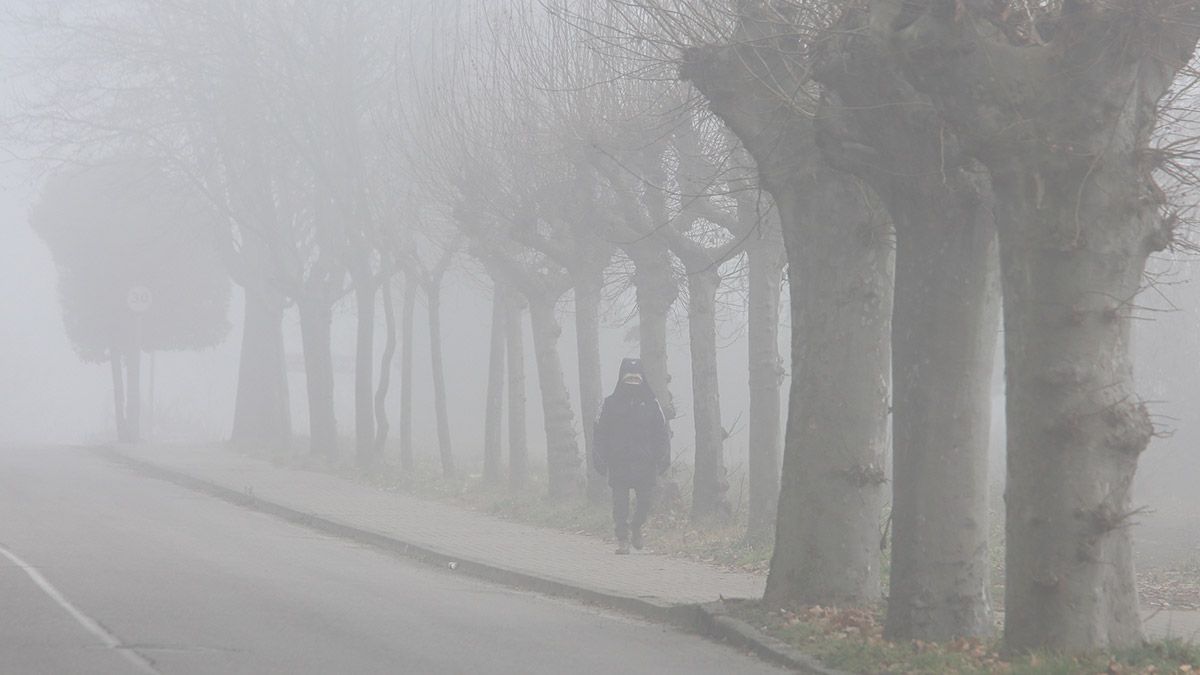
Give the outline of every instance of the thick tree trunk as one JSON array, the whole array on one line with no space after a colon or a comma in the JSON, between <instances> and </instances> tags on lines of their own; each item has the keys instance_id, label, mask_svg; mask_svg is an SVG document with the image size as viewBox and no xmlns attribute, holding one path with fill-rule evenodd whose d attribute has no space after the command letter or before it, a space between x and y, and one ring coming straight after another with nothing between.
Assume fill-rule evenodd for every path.
<instances>
[{"instance_id":1,"label":"thick tree trunk","mask_svg":"<svg viewBox=\"0 0 1200 675\"><path fill-rule=\"evenodd\" d=\"M430 350L434 395L435 411L439 452L443 477L453 477L456 473L451 440L444 371L443 348L441 337L441 278L426 286L430 337Z\"/></svg>"},{"instance_id":2,"label":"thick tree trunk","mask_svg":"<svg viewBox=\"0 0 1200 675\"><path fill-rule=\"evenodd\" d=\"M747 249L749 284L748 332L749 354L749 442L748 473L749 499L747 540L755 543L768 540L774 527L779 490L780 466L782 452L781 389L784 373L778 342L779 335L781 287L786 258L778 229L771 228L771 235L750 243Z\"/></svg>"},{"instance_id":3,"label":"thick tree trunk","mask_svg":"<svg viewBox=\"0 0 1200 675\"><path fill-rule=\"evenodd\" d=\"M589 500L595 503L608 503L609 495L606 479L593 468L593 439L594 423L598 417L603 398L602 369L600 347L600 316L602 285L602 277L598 274L593 278L578 281L574 289L582 429L585 443L587 494Z\"/></svg>"},{"instance_id":4,"label":"thick tree trunk","mask_svg":"<svg viewBox=\"0 0 1200 675\"><path fill-rule=\"evenodd\" d=\"M129 442L129 436L126 413L126 402L124 378L124 371L120 349L115 348L110 350L110 363L112 376L115 419L118 442Z\"/></svg>"},{"instance_id":5,"label":"thick tree trunk","mask_svg":"<svg viewBox=\"0 0 1200 675\"><path fill-rule=\"evenodd\" d=\"M374 343L377 285L372 279L361 279L355 285L356 315L355 388L354 392L355 418L355 438L356 460L360 468L368 468L375 464L376 432L374 397Z\"/></svg>"},{"instance_id":6,"label":"thick tree trunk","mask_svg":"<svg viewBox=\"0 0 1200 675\"><path fill-rule=\"evenodd\" d=\"M693 415L695 435L695 448L693 494L691 517L696 520L729 513L729 506L726 501L728 486L723 452L725 436L721 417L717 368L717 349L715 304L720 278L715 265L702 270L690 271L688 275L689 304L688 317L693 397Z\"/></svg>"},{"instance_id":7,"label":"thick tree trunk","mask_svg":"<svg viewBox=\"0 0 1200 675\"><path fill-rule=\"evenodd\" d=\"M881 582L879 540L888 431L892 258L888 226L866 198L862 184L846 175L822 168L790 185L770 186L780 213L789 260L793 328L792 337L793 375L774 553L764 598L771 606L868 604L879 600Z\"/></svg>"},{"instance_id":8,"label":"thick tree trunk","mask_svg":"<svg viewBox=\"0 0 1200 675\"><path fill-rule=\"evenodd\" d=\"M1174 223L1158 220L1167 195L1153 181L1164 157L1152 148L1161 100L1193 55L1198 35L1195 4L1161 2L1132 21L1125 7L1103 3L1064 3L1048 45L995 48L972 15L930 12L903 35L894 30L884 37L915 86L922 88L993 177L1003 290L1007 395L1006 584L1005 638L1008 649L1071 652L1117 649L1142 641L1130 539L1131 487L1139 457L1154 432L1145 407L1134 391L1129 328L1148 254L1171 243Z\"/></svg>"},{"instance_id":9,"label":"thick tree trunk","mask_svg":"<svg viewBox=\"0 0 1200 675\"><path fill-rule=\"evenodd\" d=\"M508 304L505 323L508 406L509 464L509 485L512 490L519 490L527 483L529 471L528 466L526 378L523 325L522 316L524 312L523 301L511 289L505 288L504 293Z\"/></svg>"},{"instance_id":10,"label":"thick tree trunk","mask_svg":"<svg viewBox=\"0 0 1200 675\"><path fill-rule=\"evenodd\" d=\"M669 258L664 247L661 255L647 260L635 259L636 270L634 279L638 308L640 356L648 383L655 394L668 421L675 419L676 413L671 394L667 344L667 321L671 307L678 295L678 290Z\"/></svg>"},{"instance_id":11,"label":"thick tree trunk","mask_svg":"<svg viewBox=\"0 0 1200 675\"><path fill-rule=\"evenodd\" d=\"M390 423L387 412L386 403L390 389L392 368L397 345L397 330L392 288L392 279L388 278L382 283L382 299L384 311L386 332L384 349L379 366L379 381L374 400L376 428L374 457L379 458L383 456L390 430Z\"/></svg>"},{"instance_id":12,"label":"thick tree trunk","mask_svg":"<svg viewBox=\"0 0 1200 675\"><path fill-rule=\"evenodd\" d=\"M230 441L236 444L262 446L276 450L285 450L290 446L292 430L291 425L290 397L287 380L287 368L283 340L283 298L276 294L246 289L244 319L233 425Z\"/></svg>"},{"instance_id":13,"label":"thick tree trunk","mask_svg":"<svg viewBox=\"0 0 1200 675\"><path fill-rule=\"evenodd\" d=\"M878 601L881 585L879 539L888 430L893 259L888 226L864 185L849 176L831 169L819 159L812 120L780 100L770 78L794 72L763 73L761 55L740 53L740 47L695 51L681 68L681 76L696 83L716 113L725 121L755 159L762 184L771 194L779 211L790 271L793 370L774 550L764 598L770 605L861 605ZM785 91L799 91L804 82L784 82Z\"/></svg>"},{"instance_id":14,"label":"thick tree trunk","mask_svg":"<svg viewBox=\"0 0 1200 675\"><path fill-rule=\"evenodd\" d=\"M493 309L490 336L489 363L486 391L483 447L484 451L483 480L491 485L501 483L503 458L502 435L503 396L505 364L505 313L507 308L503 292L499 284L493 284Z\"/></svg>"},{"instance_id":15,"label":"thick tree trunk","mask_svg":"<svg viewBox=\"0 0 1200 675\"><path fill-rule=\"evenodd\" d=\"M829 87L818 120L824 154L860 176L880 194L895 226L897 245L892 350L894 380L892 552L886 635L894 639L947 640L961 636L984 637L993 631L988 589L988 446L990 427L990 388L996 332L998 294L993 197L976 164L970 163L928 98L915 91L893 66L884 45L850 30L823 74Z\"/></svg>"},{"instance_id":16,"label":"thick tree trunk","mask_svg":"<svg viewBox=\"0 0 1200 675\"><path fill-rule=\"evenodd\" d=\"M897 243L892 348L894 366L893 546L886 631L893 639L947 640L959 636L987 636L994 630L988 594L988 446L990 426L990 390L998 315L998 286L995 238L990 194L974 200L974 209L956 202L971 202L970 197L949 195L954 205L908 194L890 209L897 231Z\"/></svg>"},{"instance_id":17,"label":"thick tree trunk","mask_svg":"<svg viewBox=\"0 0 1200 675\"><path fill-rule=\"evenodd\" d=\"M1000 228L1007 377L1008 463L1006 541L1006 644L1014 649L1049 647L1071 651L1131 645L1142 640L1130 537L1131 489L1138 458L1150 441L1153 429L1144 405L1134 391L1130 345L1131 303L1139 290L1146 259L1160 230L1155 218L1153 189L1134 164L1095 162L1056 175L1039 166L993 170Z\"/></svg>"},{"instance_id":18,"label":"thick tree trunk","mask_svg":"<svg viewBox=\"0 0 1200 675\"><path fill-rule=\"evenodd\" d=\"M401 349L401 390L399 440L401 469L407 475L411 475L415 467L412 440L412 409L413 387L413 343L416 301L419 288L416 278L412 275L406 275L406 282L403 307Z\"/></svg>"},{"instance_id":19,"label":"thick tree trunk","mask_svg":"<svg viewBox=\"0 0 1200 675\"><path fill-rule=\"evenodd\" d=\"M306 387L309 410L310 452L332 459L338 456L338 442L336 418L334 406L334 382L331 346L331 333L332 311L328 304L320 301L302 300L298 303L306 378Z\"/></svg>"},{"instance_id":20,"label":"thick tree trunk","mask_svg":"<svg viewBox=\"0 0 1200 675\"><path fill-rule=\"evenodd\" d=\"M580 460L573 414L559 355L557 345L561 332L555 313L555 298L530 298L530 311L533 334L535 356L542 402L546 438L549 497L553 500L563 500L580 494Z\"/></svg>"}]
</instances>

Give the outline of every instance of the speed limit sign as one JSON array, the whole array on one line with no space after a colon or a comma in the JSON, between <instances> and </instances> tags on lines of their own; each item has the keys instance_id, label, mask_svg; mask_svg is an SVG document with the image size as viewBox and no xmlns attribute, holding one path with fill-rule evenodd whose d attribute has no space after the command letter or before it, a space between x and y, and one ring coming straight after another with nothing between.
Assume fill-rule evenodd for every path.
<instances>
[{"instance_id":1,"label":"speed limit sign","mask_svg":"<svg viewBox=\"0 0 1200 675\"><path fill-rule=\"evenodd\" d=\"M126 300L128 309L137 315L148 311L152 304L153 298L152 292L146 286L134 286L128 291Z\"/></svg>"}]
</instances>

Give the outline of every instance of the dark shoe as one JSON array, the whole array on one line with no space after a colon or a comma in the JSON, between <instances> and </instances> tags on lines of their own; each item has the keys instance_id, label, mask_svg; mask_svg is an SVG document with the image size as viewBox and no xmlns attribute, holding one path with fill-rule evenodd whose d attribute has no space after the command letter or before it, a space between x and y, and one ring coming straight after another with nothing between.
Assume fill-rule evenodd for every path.
<instances>
[{"instance_id":1,"label":"dark shoe","mask_svg":"<svg viewBox=\"0 0 1200 675\"><path fill-rule=\"evenodd\" d=\"M618 541L618 545L615 553L618 555L627 555L630 553L629 542L622 540Z\"/></svg>"},{"instance_id":2,"label":"dark shoe","mask_svg":"<svg viewBox=\"0 0 1200 675\"><path fill-rule=\"evenodd\" d=\"M642 550L644 543L641 528L639 527L633 529L631 535L631 544L634 549Z\"/></svg>"}]
</instances>

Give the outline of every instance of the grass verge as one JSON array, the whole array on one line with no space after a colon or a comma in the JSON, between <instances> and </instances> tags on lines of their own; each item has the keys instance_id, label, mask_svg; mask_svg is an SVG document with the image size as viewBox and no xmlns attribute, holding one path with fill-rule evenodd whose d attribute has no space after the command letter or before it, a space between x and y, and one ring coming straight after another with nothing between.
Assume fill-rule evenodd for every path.
<instances>
[{"instance_id":1,"label":"grass verge","mask_svg":"<svg viewBox=\"0 0 1200 675\"><path fill-rule=\"evenodd\" d=\"M516 522L573 533L612 539L611 502L593 503L583 498L555 501L548 500L545 473L534 468L527 484L518 489L485 483L478 473L465 472L454 478L443 477L437 463L420 460L412 473L404 474L393 463L385 463L366 475L356 468L351 458L332 464L324 459L309 456L287 457L276 456L272 459L275 464L331 473L390 491L402 491L422 498L448 503ZM743 509L736 508L728 516L693 522L689 514L691 476L678 471L662 481L645 531L647 551L754 573L766 573L773 545L771 541L748 541Z\"/></svg>"},{"instance_id":2,"label":"grass verge","mask_svg":"<svg viewBox=\"0 0 1200 675\"><path fill-rule=\"evenodd\" d=\"M1110 654L1100 653L1078 656L1039 654L1005 657L996 642L967 639L938 644L919 641L891 642L882 637L881 611L816 607L795 611L768 608L759 602L727 602L727 609L734 616L816 658L830 668L869 675L900 674L916 675L954 673L965 675L1001 674L1022 675L1063 675L1084 673L1141 675L1200 672L1200 646L1177 640L1160 641Z\"/></svg>"}]
</instances>

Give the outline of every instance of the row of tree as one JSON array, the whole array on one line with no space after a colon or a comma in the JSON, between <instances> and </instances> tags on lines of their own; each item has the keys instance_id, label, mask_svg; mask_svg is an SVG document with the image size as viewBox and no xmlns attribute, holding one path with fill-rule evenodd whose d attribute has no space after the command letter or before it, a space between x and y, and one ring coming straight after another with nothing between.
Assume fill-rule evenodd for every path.
<instances>
[{"instance_id":1,"label":"row of tree","mask_svg":"<svg viewBox=\"0 0 1200 675\"><path fill-rule=\"evenodd\" d=\"M1006 2L931 0L626 0L409 6L370 0L116 1L32 13L23 20L59 52L40 66L47 79L20 119L26 137L82 160L136 151L207 200L224 265L247 297L234 439L283 445L291 435L281 331L284 310L294 303L301 320L312 452L337 452L330 332L333 305L349 293L356 306L355 445L362 467L375 466L390 431L384 405L398 341L409 373L416 293L426 296L435 371L434 395L443 472L455 472L440 354L440 282L460 252L485 274L494 292L485 431L485 476L502 481L501 416L508 385L510 481L520 485L527 473L521 316L528 311L545 429L549 493L553 499L604 492L600 477L584 467L602 391L598 336L605 305L635 299L640 350L651 383L673 418L666 344L669 313L685 299L693 386L693 515L700 520L726 510L725 431L716 376L716 323L721 291L744 291L750 317L750 535L776 534L766 599L777 604L867 604L881 598L879 528L892 452L891 564L887 627L891 636L938 639L989 633L987 467L990 383L998 316L1003 314L1008 406L1006 639L1011 647L1079 649L1129 644L1141 638L1128 529L1133 471L1154 430L1133 387L1128 331L1148 254L1175 242L1183 215L1155 179L1186 154L1186 126L1165 113L1164 97L1186 93L1199 22L1194 5L1166 0ZM788 266L794 368L780 484L780 285ZM578 419L565 383L557 308L569 293L573 301L580 387ZM411 383L402 377L401 463L411 469ZM376 379L376 310L382 306L386 336ZM399 274L406 280L398 313L392 283Z\"/></svg>"},{"instance_id":2,"label":"row of tree","mask_svg":"<svg viewBox=\"0 0 1200 675\"><path fill-rule=\"evenodd\" d=\"M1177 241L1187 212L1157 181L1175 189L1188 140L1185 110L1172 107L1195 81L1190 66L1197 38L1196 5L1172 2L946 2L939 1L785 2L612 2L623 10L623 34L663 50L755 157L761 182L780 210L790 263L797 352L777 536L767 598L795 602L871 602L879 596L874 524L880 500L889 374L893 417L892 554L886 631L896 637L940 638L986 634L992 627L987 589L986 404L997 300L1002 297L1007 395L1007 430L1005 639L1010 647L1078 650L1131 644L1141 638L1130 538L1131 488L1137 460L1155 434L1145 404L1134 392L1128 337L1148 255ZM889 218L895 246L863 209L872 198Z\"/></svg>"},{"instance_id":3,"label":"row of tree","mask_svg":"<svg viewBox=\"0 0 1200 675\"><path fill-rule=\"evenodd\" d=\"M729 512L717 370L719 293L748 294L751 311L751 533L762 540L771 534L781 451L779 305L784 260L777 220L757 192L744 150L710 115L687 107L686 87L648 81L606 81L613 67L568 25L531 6L439 8L415 16L420 29L403 23L416 8L381 2L146 3L130 0L95 8L34 9L22 19L32 36L69 38L69 47L34 63L41 80L13 126L49 156L104 163L116 151L144 157L183 189L206 200L204 225L246 300L233 441L284 447L292 437L282 333L285 309L294 305L301 321L311 452L333 456L339 450L330 334L334 305L350 295L356 309L354 451L364 470L377 464L391 430L385 406L397 349L401 373L400 461L411 471L412 332L418 292L427 301L439 453L444 474L455 474L441 353L441 285L446 273L462 252L489 278L495 302L485 428L485 477L502 480L501 417L505 372L509 391L509 481L519 486L527 477L521 316L528 312L545 430L550 497L571 498L585 482L592 498L604 495L603 477L586 469L593 420L603 396L600 356L601 315L633 297L643 362L669 416L675 417L667 362L668 318L686 296L695 402L694 514L698 518ZM556 310L569 294L574 300L581 410L573 410L558 349L560 326ZM384 354L375 356L378 309L384 313ZM745 271L748 283L724 283ZM402 304L393 290L403 280Z\"/></svg>"}]
</instances>

